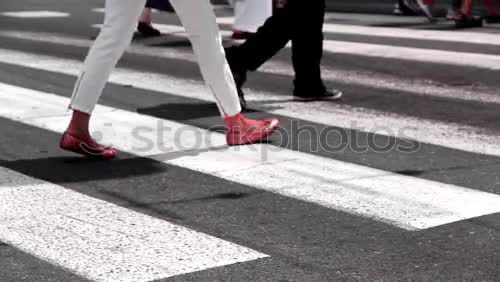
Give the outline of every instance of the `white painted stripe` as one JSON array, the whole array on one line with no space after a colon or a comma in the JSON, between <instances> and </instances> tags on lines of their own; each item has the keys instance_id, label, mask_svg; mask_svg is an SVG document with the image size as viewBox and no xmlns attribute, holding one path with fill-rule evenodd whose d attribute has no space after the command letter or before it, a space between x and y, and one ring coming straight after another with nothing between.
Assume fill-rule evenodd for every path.
<instances>
[{"instance_id":1,"label":"white painted stripe","mask_svg":"<svg viewBox=\"0 0 500 282\"><path fill-rule=\"evenodd\" d=\"M233 147L224 146L224 135L165 120L104 106L99 106L93 120L105 124L94 127L105 134L105 140L121 150L135 154L162 160L166 163L214 175L221 178L272 192L389 223L408 230L419 230L500 211L500 195L477 191L470 189L392 173L290 150L277 148L267 144ZM0 83L0 102L3 106L0 110L0 116L34 126L58 132L63 132L70 114L64 109L69 99L48 93L44 93ZM157 143L146 150L142 150L145 139L171 147L163 150ZM141 132L141 141L130 133L140 127L147 130ZM161 130L159 124L164 128L169 130ZM113 129L105 125L111 124Z\"/></svg>"},{"instance_id":2,"label":"white painted stripe","mask_svg":"<svg viewBox=\"0 0 500 282\"><path fill-rule=\"evenodd\" d=\"M393 91L399 91L403 88L406 93L410 93L414 95L439 97L478 102L500 104L500 96L497 95L496 89L485 89L470 91L462 87L446 86L440 86L426 80L407 79L393 76L355 71L343 70L333 67L324 65L322 69L322 77L327 81L345 84L354 84L368 87ZM17 31L0 31L0 36L4 37L73 46L89 48L93 41L86 39L50 33L27 32ZM150 46L146 48L142 45L132 45L127 52L133 54L165 58L174 59L180 59L196 63L196 59L193 55L192 51L184 48L169 48ZM289 64L275 61L270 61L263 65L259 70L260 72L293 76L293 70ZM152 44L155 41L147 41ZM184 32L179 29L177 32Z\"/></svg>"},{"instance_id":3,"label":"white painted stripe","mask_svg":"<svg viewBox=\"0 0 500 282\"><path fill-rule=\"evenodd\" d=\"M221 9L226 9L227 7L227 5L221 4L223 5L212 4L212 8L213 6L214 10ZM105 12L105 8L93 8L92 11L95 12L99 13L103 13ZM155 13L161 13L164 12L156 9L152 9L152 12Z\"/></svg>"},{"instance_id":4,"label":"white painted stripe","mask_svg":"<svg viewBox=\"0 0 500 282\"><path fill-rule=\"evenodd\" d=\"M0 13L0 15L7 16L7 17L24 18L55 18L68 17L71 15L68 13L53 11L16 11L14 12L4 12Z\"/></svg>"},{"instance_id":5,"label":"white painted stripe","mask_svg":"<svg viewBox=\"0 0 500 282\"><path fill-rule=\"evenodd\" d=\"M267 256L244 247L143 214L96 199L59 186L23 175L0 166L0 240L42 259L71 271L90 280L99 281L150 281L226 265L262 258Z\"/></svg>"},{"instance_id":6,"label":"white painted stripe","mask_svg":"<svg viewBox=\"0 0 500 282\"><path fill-rule=\"evenodd\" d=\"M326 22L333 22L337 21L346 22L355 22L361 25L377 25L386 24L390 23L401 24L402 21L401 16L396 16L376 14L350 13L338 13L326 12ZM428 24L428 20L426 18L419 16L404 16L404 23L409 24ZM218 24L229 24L233 22L234 17L228 16L230 17L218 17ZM355 19L355 21L352 20Z\"/></svg>"},{"instance_id":7,"label":"white painted stripe","mask_svg":"<svg viewBox=\"0 0 500 282\"><path fill-rule=\"evenodd\" d=\"M92 10L91 8L92 12L100 13L104 13L105 12L105 8L92 8ZM154 13L158 13L159 11L155 9L152 9L153 14Z\"/></svg>"},{"instance_id":8,"label":"white painted stripe","mask_svg":"<svg viewBox=\"0 0 500 282\"><path fill-rule=\"evenodd\" d=\"M173 35L187 38L188 36L185 30L182 26L163 24L154 23L154 27L157 29L163 34L166 35ZM232 35L232 31L224 30L220 30L220 33L222 37L229 37ZM98 29L102 28L102 24L93 24L92 27Z\"/></svg>"},{"instance_id":9,"label":"white painted stripe","mask_svg":"<svg viewBox=\"0 0 500 282\"><path fill-rule=\"evenodd\" d=\"M98 13L104 13L105 12L105 8L93 8L92 11Z\"/></svg>"},{"instance_id":10,"label":"white painted stripe","mask_svg":"<svg viewBox=\"0 0 500 282\"><path fill-rule=\"evenodd\" d=\"M330 33L347 34L375 37L385 37L405 39L430 40L437 41L480 44L487 45L500 45L500 35L498 34L479 32L455 31L424 30L416 29L400 28L378 27L358 25L335 24L329 23L325 23L323 28L324 32ZM216 21L220 24L232 24L234 17L219 17Z\"/></svg>"},{"instance_id":11,"label":"white painted stripe","mask_svg":"<svg viewBox=\"0 0 500 282\"><path fill-rule=\"evenodd\" d=\"M457 123L429 120L357 107L353 107L339 103L316 102L312 103L299 103L291 102L289 97L276 95L268 92L249 92L247 96L249 100L266 101L261 103L261 109L271 113L285 115L291 117L344 128L356 127L360 131L376 133L382 135L411 138L421 142L476 153L500 156L500 146L497 133ZM166 74L148 73L126 69L117 69L112 75L110 81L116 83L159 92L165 92L181 96L209 101L213 101L212 96L207 93L205 86L202 82L180 78ZM38 69L73 75L77 75L80 70L80 61L63 59L20 52L4 49L0 49L0 62ZM380 127L389 128L389 131L380 131ZM279 107L274 107L276 101L281 101ZM407 136L402 136L400 132L405 132ZM268 101L272 107L267 106Z\"/></svg>"},{"instance_id":12,"label":"white painted stripe","mask_svg":"<svg viewBox=\"0 0 500 282\"><path fill-rule=\"evenodd\" d=\"M500 70L500 56L483 54L437 50L415 48L409 47L399 47L375 44L357 43L340 41L326 40L324 43L325 50L338 54L355 55L366 57L371 57L393 59L429 63L437 63L455 66L459 66L474 67L492 70Z\"/></svg>"},{"instance_id":13,"label":"white painted stripe","mask_svg":"<svg viewBox=\"0 0 500 282\"><path fill-rule=\"evenodd\" d=\"M330 33L358 35L374 37L384 37L405 39L428 40L448 42L493 45L495 46L500 45L500 35L493 33L459 31L425 30L419 29L380 27L374 26L356 25L325 23L323 27L323 32ZM220 25L232 25L234 21L234 17L217 17L217 23ZM168 25L156 24L154 26L160 26L168 34ZM103 13L105 9L97 8L94 11ZM416 23L422 22L418 18L415 22Z\"/></svg>"},{"instance_id":14,"label":"white painted stripe","mask_svg":"<svg viewBox=\"0 0 500 282\"><path fill-rule=\"evenodd\" d=\"M372 57L429 63L436 63L454 66L474 67L492 70L500 70L500 56L486 54L427 49L408 47L393 46L377 44L361 43L330 40L324 40L324 51L339 54L354 55L366 57ZM174 25L157 25L163 33L175 33L179 36L187 36L184 32L178 33L184 28ZM230 36L231 31L221 31L222 36ZM98 28L101 25L93 25ZM288 47L292 46L288 43Z\"/></svg>"}]
</instances>

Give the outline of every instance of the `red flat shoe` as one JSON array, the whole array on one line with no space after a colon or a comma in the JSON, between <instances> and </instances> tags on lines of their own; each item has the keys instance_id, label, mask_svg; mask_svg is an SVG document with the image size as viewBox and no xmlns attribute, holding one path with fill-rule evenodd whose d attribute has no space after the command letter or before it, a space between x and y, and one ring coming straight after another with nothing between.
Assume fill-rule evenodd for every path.
<instances>
[{"instance_id":1,"label":"red flat shoe","mask_svg":"<svg viewBox=\"0 0 500 282\"><path fill-rule=\"evenodd\" d=\"M266 120L251 120L246 118L241 114L231 117L227 117L225 120L225 124L228 129L226 136L227 141L228 145L244 145L254 143L262 140L274 133L280 126L280 122L276 119Z\"/></svg>"},{"instance_id":2,"label":"red flat shoe","mask_svg":"<svg viewBox=\"0 0 500 282\"><path fill-rule=\"evenodd\" d=\"M112 159L116 157L117 153L116 149L109 147L104 146L99 144L92 139L87 140L83 140L79 138L74 136L67 132L65 132L62 137L59 145L61 149L83 155L89 157L94 158L98 158L108 160Z\"/></svg>"}]
</instances>

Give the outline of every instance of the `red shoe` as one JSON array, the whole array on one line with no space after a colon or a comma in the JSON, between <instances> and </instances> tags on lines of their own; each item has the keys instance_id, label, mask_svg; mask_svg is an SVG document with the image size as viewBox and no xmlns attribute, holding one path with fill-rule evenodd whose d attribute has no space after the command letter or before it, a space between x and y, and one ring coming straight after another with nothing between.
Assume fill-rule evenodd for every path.
<instances>
[{"instance_id":1,"label":"red shoe","mask_svg":"<svg viewBox=\"0 0 500 282\"><path fill-rule=\"evenodd\" d=\"M252 120L245 118L240 112L240 114L230 117L225 118L225 124L228 129L226 136L227 141L228 145L242 145L254 143L262 140L267 137L273 133L280 127L280 123L278 119L264 120Z\"/></svg>"},{"instance_id":2,"label":"red shoe","mask_svg":"<svg viewBox=\"0 0 500 282\"><path fill-rule=\"evenodd\" d=\"M64 150L69 151L89 157L94 158L98 158L108 160L112 159L116 157L117 153L116 149L109 147L104 146L99 144L92 139L84 140L74 136L67 132L65 132L62 137L60 141L60 148Z\"/></svg>"}]
</instances>

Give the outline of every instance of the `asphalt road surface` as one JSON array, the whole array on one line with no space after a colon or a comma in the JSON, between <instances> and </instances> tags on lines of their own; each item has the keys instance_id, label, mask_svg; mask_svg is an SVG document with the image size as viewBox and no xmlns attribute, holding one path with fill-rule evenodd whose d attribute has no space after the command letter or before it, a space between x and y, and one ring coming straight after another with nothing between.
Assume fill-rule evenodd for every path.
<instances>
[{"instance_id":1,"label":"asphalt road surface","mask_svg":"<svg viewBox=\"0 0 500 282\"><path fill-rule=\"evenodd\" d=\"M187 38L175 15L155 13L156 24L166 35L152 39L136 38L111 78L92 121L94 135L121 150L119 158L109 162L91 161L61 150L56 146L69 116L66 109L81 63L102 21L102 1L17 0L0 2L0 166L0 281L436 281L499 281L500 273L500 93L500 25L457 31L445 21L429 25L424 18L382 15L329 13L325 31L324 79L329 86L342 89L346 95L342 101L299 103L291 99L293 74L288 47L250 76L246 89L252 118L279 116L285 127L267 143L233 148L225 147L221 120L209 91L205 88ZM232 18L226 7L217 7L218 19L226 44L239 44L228 38Z\"/></svg>"}]
</instances>

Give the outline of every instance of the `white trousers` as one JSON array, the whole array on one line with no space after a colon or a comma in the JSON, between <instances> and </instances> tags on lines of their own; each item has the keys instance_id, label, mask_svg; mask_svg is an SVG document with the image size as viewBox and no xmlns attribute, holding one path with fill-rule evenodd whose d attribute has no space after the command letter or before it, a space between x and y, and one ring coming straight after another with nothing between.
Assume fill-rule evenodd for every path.
<instances>
[{"instance_id":1,"label":"white trousers","mask_svg":"<svg viewBox=\"0 0 500 282\"><path fill-rule=\"evenodd\" d=\"M259 27L262 26L267 19L272 16L272 0L233 0L233 3L235 15L235 20L233 25L233 29L236 30L250 32L256 32Z\"/></svg>"},{"instance_id":2,"label":"white trousers","mask_svg":"<svg viewBox=\"0 0 500 282\"><path fill-rule=\"evenodd\" d=\"M85 60L82 71L76 83L70 105L71 109L91 114L99 99L113 69L129 45L136 27L138 19L144 7L146 0L106 0L104 24L96 40L90 50ZM188 34L199 63L203 77L215 97L222 116L232 116L238 114L241 110L234 80L226 59L218 27L216 23L216 18L209 0L170 0L174 8Z\"/></svg>"}]
</instances>

